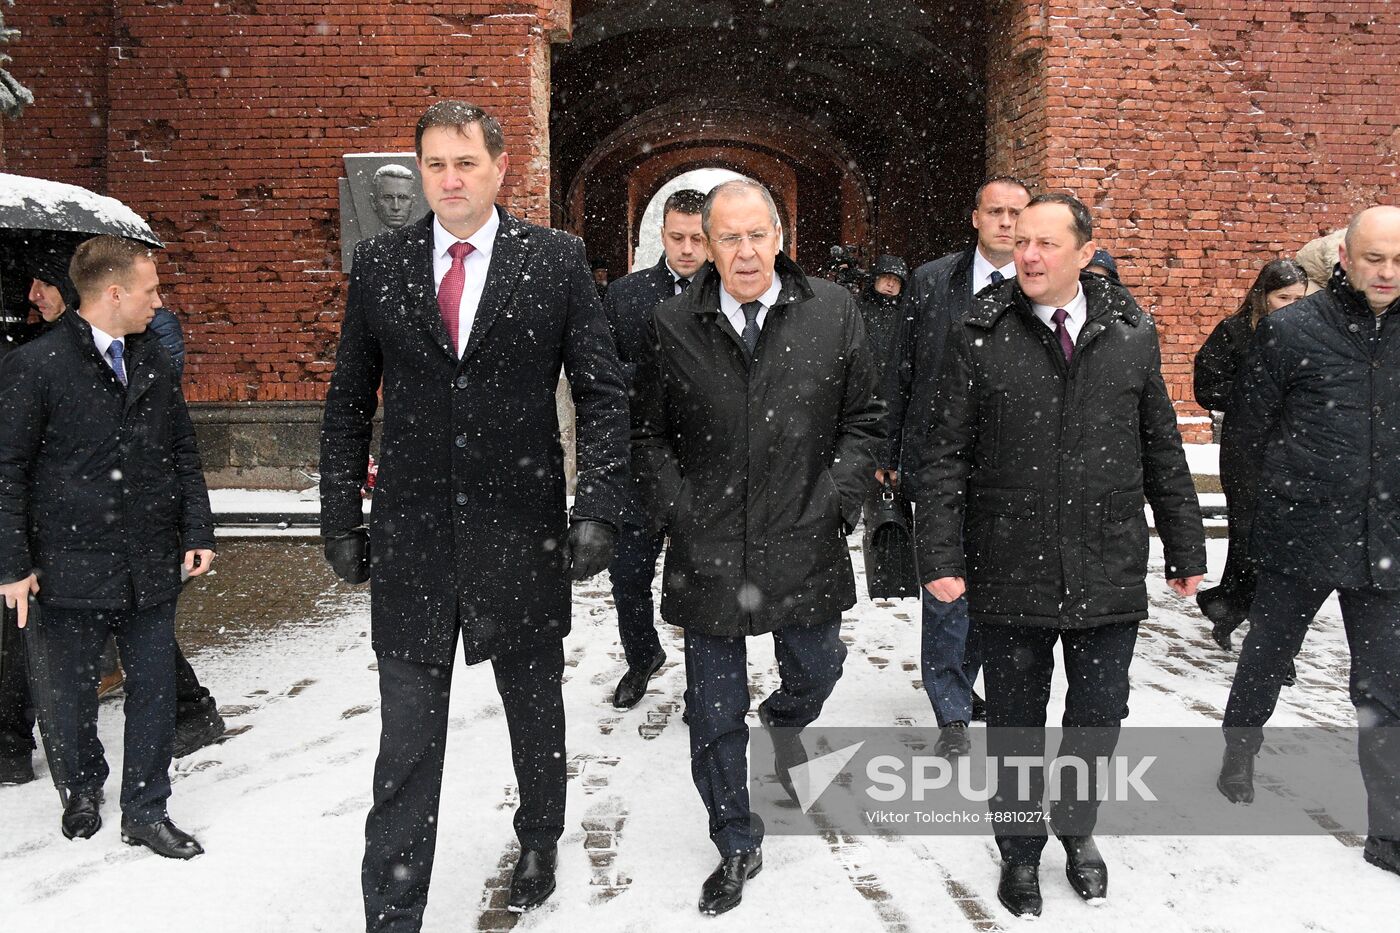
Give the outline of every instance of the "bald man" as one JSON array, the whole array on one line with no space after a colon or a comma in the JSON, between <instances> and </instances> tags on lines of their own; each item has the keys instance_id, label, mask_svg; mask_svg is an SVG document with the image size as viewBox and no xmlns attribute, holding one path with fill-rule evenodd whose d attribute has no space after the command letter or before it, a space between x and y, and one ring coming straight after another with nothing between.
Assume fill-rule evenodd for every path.
<instances>
[{"instance_id":1,"label":"bald man","mask_svg":"<svg viewBox=\"0 0 1400 933\"><path fill-rule=\"evenodd\" d=\"M1249 551L1259 570L1257 594L1224 720L1227 747L1217 788L1229 799L1242 804L1253 801L1253 762L1289 667L1317 610L1331 593L1338 592L1351 655L1351 696L1358 714L1360 765L1368 797L1369 832L1363 856L1372 864L1400 875L1400 742L1385 743L1400 724L1400 319L1400 207L1373 207L1353 217L1327 288L1261 320L1243 372L1232 392L1223 445L1248 459L1262 478Z\"/></svg>"}]
</instances>

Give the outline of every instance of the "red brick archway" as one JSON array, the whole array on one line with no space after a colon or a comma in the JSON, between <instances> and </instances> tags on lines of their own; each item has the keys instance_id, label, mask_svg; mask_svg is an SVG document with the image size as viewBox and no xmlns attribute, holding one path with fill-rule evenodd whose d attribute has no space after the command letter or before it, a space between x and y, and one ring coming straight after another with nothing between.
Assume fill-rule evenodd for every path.
<instances>
[{"instance_id":1,"label":"red brick archway","mask_svg":"<svg viewBox=\"0 0 1400 933\"><path fill-rule=\"evenodd\" d=\"M735 102L720 108L701 102L683 102L655 108L633 119L599 143L575 175L567 196L564 225L585 238L594 257L607 260L615 276L629 269L641 216L651 198L667 181L693 168L725 167L768 184L782 212L789 252L796 257L799 240L806 246L808 257L819 256L832 244L864 241L870 228L870 200L866 181L839 140L805 117L763 104Z\"/></svg>"}]
</instances>

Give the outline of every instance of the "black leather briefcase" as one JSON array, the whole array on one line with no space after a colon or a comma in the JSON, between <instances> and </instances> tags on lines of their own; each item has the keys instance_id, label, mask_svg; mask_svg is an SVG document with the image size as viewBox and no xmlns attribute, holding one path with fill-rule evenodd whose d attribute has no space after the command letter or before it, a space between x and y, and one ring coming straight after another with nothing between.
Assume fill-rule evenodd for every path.
<instances>
[{"instance_id":1,"label":"black leather briefcase","mask_svg":"<svg viewBox=\"0 0 1400 933\"><path fill-rule=\"evenodd\" d=\"M864 532L862 545L869 596L873 599L910 597L919 595L919 584L914 551L912 505L887 481L863 505Z\"/></svg>"}]
</instances>

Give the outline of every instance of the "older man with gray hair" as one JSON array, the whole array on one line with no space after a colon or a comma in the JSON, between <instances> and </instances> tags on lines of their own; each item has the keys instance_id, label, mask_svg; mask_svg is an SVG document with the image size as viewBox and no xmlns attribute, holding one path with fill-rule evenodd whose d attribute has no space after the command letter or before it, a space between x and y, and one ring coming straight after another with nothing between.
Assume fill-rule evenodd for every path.
<instances>
[{"instance_id":1,"label":"older man with gray hair","mask_svg":"<svg viewBox=\"0 0 1400 933\"><path fill-rule=\"evenodd\" d=\"M661 605L662 619L684 629L692 775L709 814L709 828L722 860L703 885L699 909L714 916L739 904L745 882L761 869L762 824L750 814L748 791L746 637L772 633L782 685L759 706L759 719L774 735L780 781L805 758L797 731L814 721L840 676L846 651L840 637L841 613L857 599L846 537L857 522L873 471L883 412L859 311L846 289L808 276L780 250L781 225L774 199L762 185L748 179L726 182L710 192L701 211L709 259L688 290L656 306L636 372L632 430L634 472L653 523L670 534Z\"/></svg>"}]
</instances>

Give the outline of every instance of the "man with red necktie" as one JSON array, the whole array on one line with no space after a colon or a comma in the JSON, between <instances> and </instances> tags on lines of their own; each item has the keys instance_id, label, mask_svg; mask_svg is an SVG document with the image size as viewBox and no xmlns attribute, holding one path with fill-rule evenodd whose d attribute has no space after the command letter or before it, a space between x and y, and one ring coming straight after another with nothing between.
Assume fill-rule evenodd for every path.
<instances>
[{"instance_id":1,"label":"man with red necktie","mask_svg":"<svg viewBox=\"0 0 1400 933\"><path fill-rule=\"evenodd\" d=\"M1035 916L1042 912L1037 865L1048 835L1041 815L1044 769L1032 768L1025 792L1011 763L1021 757L1042 758L1056 642L1063 648L1067 689L1060 754L1088 761L1112 755L1129 694L1128 672L1139 623L1148 617L1146 578L1149 544L1143 497L1150 503L1163 546L1168 584L1182 597L1193 595L1206 568L1204 532L1196 495L1163 379L1156 326L1121 285L1084 271L1094 254L1091 213L1072 195L1046 194L1032 198L1016 220L1014 255L1017 276L978 294L969 313L951 329L934 405L927 412L929 438L916 489L918 564L928 592L944 603L966 596L972 621L982 631L988 710L988 753L998 760L996 791L989 804L1003 864L998 898L1014 915ZM1107 895L1107 867L1092 837L1097 810L1093 775L1086 796L1076 795L1063 770L1060 792L1048 816L1065 850L1067 878L1080 897L1093 902Z\"/></svg>"},{"instance_id":2,"label":"man with red necktie","mask_svg":"<svg viewBox=\"0 0 1400 933\"><path fill-rule=\"evenodd\" d=\"M514 822L521 852L511 880L508 908L523 912L541 904L555 889L556 843L563 831L566 773L561 682L570 617L570 579L584 579L608 567L628 477L628 425L625 381L579 238L522 222L494 204L508 165L502 128L488 113L461 101L442 101L428 108L417 124L415 144L429 215L358 244L322 432L321 521L328 561L344 581L371 584L371 626L381 692L381 740L361 875L368 931L418 931L423 920L434 853L452 670L459 635L466 664L490 660L507 721L520 800ZM566 512L563 454L554 398L561 369L567 372L577 412L578 482L573 512ZM381 385L384 414L371 526L364 527L360 498Z\"/></svg>"}]
</instances>

